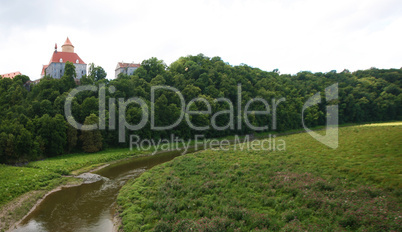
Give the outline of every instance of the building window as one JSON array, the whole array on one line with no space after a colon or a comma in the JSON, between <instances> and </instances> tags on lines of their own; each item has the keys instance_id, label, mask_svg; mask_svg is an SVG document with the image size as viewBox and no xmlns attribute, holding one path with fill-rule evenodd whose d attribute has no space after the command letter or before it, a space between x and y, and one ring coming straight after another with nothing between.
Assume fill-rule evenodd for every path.
<instances>
[{"instance_id":1,"label":"building window","mask_svg":"<svg viewBox=\"0 0 402 232\"><path fill-rule=\"evenodd\" d=\"M59 61L61 64L63 61L63 59L61 57Z\"/></svg>"},{"instance_id":2,"label":"building window","mask_svg":"<svg viewBox=\"0 0 402 232\"><path fill-rule=\"evenodd\" d=\"M79 62L78 58L76 61L77 65Z\"/></svg>"}]
</instances>

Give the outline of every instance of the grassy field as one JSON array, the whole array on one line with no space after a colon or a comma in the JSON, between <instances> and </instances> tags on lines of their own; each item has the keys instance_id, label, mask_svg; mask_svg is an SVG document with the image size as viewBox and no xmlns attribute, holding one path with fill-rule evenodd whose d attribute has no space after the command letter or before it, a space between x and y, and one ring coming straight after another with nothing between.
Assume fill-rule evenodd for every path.
<instances>
[{"instance_id":1,"label":"grassy field","mask_svg":"<svg viewBox=\"0 0 402 232\"><path fill-rule=\"evenodd\" d=\"M30 163L26 166L29 167L36 168L53 172L58 173L63 175L67 175L74 174L75 171L83 169L91 169L104 164L111 161L118 160L137 155L145 154L151 152L139 151L135 150L131 151L127 148L123 148L119 149L111 149L102 151L95 153L90 154L86 153L78 153L60 156Z\"/></svg>"},{"instance_id":2,"label":"grassy field","mask_svg":"<svg viewBox=\"0 0 402 232\"><path fill-rule=\"evenodd\" d=\"M335 150L322 145L307 134L296 134L277 138L286 141L286 151L263 151L239 150L238 146L227 151L217 151L209 150L179 157L170 162L155 167L124 186L117 197L124 231L310 231L402 231L402 216L401 212L402 192L402 123L345 127L339 130L339 147Z\"/></svg>"},{"instance_id":3,"label":"grassy field","mask_svg":"<svg viewBox=\"0 0 402 232\"><path fill-rule=\"evenodd\" d=\"M39 169L21 167L17 167L1 165L0 168L0 177L2 181L0 183L0 205L12 200L16 197L21 195L31 190L36 190L45 188L53 183L54 179L61 178L60 174L59 174L45 170Z\"/></svg>"}]
</instances>

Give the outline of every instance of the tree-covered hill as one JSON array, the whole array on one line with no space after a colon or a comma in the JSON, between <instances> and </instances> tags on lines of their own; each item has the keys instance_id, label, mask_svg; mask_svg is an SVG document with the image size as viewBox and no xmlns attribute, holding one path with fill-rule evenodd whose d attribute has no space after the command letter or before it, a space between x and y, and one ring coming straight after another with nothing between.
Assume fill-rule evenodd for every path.
<instances>
[{"instance_id":1,"label":"tree-covered hill","mask_svg":"<svg viewBox=\"0 0 402 232\"><path fill-rule=\"evenodd\" d=\"M375 68L353 72L345 70L340 73L333 71L326 73L299 72L295 75L280 74L277 69L269 72L245 65L231 66L219 57L210 58L201 55L182 57L168 66L156 58L145 60L132 76L121 75L115 80L105 80L106 74L102 67L91 65L88 76L81 78L81 85L93 85L98 87L104 84L106 88L106 130L99 130L83 133L67 123L64 110L66 99L71 90L76 87L74 65L70 63L66 64L66 72L60 80L46 76L37 85L27 84L28 76L18 76L14 79L0 78L0 163L15 163L39 159L79 150L94 152L104 148L121 146L126 147L129 136L134 134L144 139L151 138L155 139L168 138L172 134L184 139L193 138L195 134L203 134L207 137L218 137L233 134L245 134L254 133L252 128L245 126L244 109L247 102L255 98L262 98L271 104L272 99L286 98L277 106L277 130L283 131L302 127L302 109L305 102L319 90L324 97L324 89L332 84L339 83L339 99L332 104L339 104L339 123L348 123L397 120L402 120L402 69L390 69L384 70ZM124 99L135 97L142 98L150 110L153 106L155 110L154 126L170 125L180 117L182 105L178 93L164 89L155 92L154 106L151 97L151 87L156 85L170 86L179 90L187 105L193 98L202 97L211 104L211 114L190 114L189 119L193 125L200 127L209 127L209 129L198 131L191 129L184 118L177 126L170 130L152 130L150 118L141 130L125 132L126 143L119 143L119 98ZM91 124L99 120L99 92L83 91L72 100L72 113L76 121L83 124ZM308 126L324 125L327 102L323 101L305 111L304 118ZM138 104L128 104L126 112L127 124L136 125L141 121L143 111ZM254 126L269 126L268 130L272 130L272 111L270 115L249 114L247 119ZM222 130L215 130L211 125L212 117L218 127L225 127L232 120L237 123L240 114L242 124ZM213 118L215 113L231 109L228 102L215 100L223 97L233 103L234 117L223 113ZM188 108L193 111L208 110L204 102L198 100ZM263 104L254 101L249 110L260 111L265 109ZM115 130L110 129L110 118L114 111L116 120L111 122L115 126ZM241 109L238 115L239 86L241 86Z\"/></svg>"}]
</instances>

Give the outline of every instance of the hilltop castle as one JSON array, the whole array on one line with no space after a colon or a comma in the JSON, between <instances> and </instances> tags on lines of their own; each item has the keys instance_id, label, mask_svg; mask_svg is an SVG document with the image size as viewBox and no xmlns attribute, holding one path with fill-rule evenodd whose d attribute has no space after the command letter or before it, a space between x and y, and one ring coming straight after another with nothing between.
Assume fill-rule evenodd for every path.
<instances>
[{"instance_id":1,"label":"hilltop castle","mask_svg":"<svg viewBox=\"0 0 402 232\"><path fill-rule=\"evenodd\" d=\"M53 76L51 77L59 79L64 75L65 64L67 61L71 62L75 65L75 69L77 74L77 79L81 79L82 76L86 75L87 65L78 55L78 54L74 52L74 47L68 37L62 47L62 51L57 51L57 43L55 46L55 50L52 56L48 65L43 65L41 76L42 79L46 75Z\"/></svg>"}]
</instances>

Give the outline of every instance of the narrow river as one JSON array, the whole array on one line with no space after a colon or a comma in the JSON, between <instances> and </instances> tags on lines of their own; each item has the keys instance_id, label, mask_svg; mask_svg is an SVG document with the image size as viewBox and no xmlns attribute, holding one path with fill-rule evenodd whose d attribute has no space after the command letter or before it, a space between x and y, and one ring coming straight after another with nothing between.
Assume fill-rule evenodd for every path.
<instances>
[{"instance_id":1,"label":"narrow river","mask_svg":"<svg viewBox=\"0 0 402 232\"><path fill-rule=\"evenodd\" d=\"M129 180L137 177L146 170L154 166L171 160L175 157L181 155L181 151L174 151L157 154L152 156L135 158L119 162L95 172L104 177L103 180L93 183L72 187L64 188L47 196L20 224L14 231L19 232L50 232L54 231L61 232L85 232L89 231L104 232L111 232L113 229L113 217L115 209L116 199L118 192L123 185Z\"/></svg>"}]
</instances>

